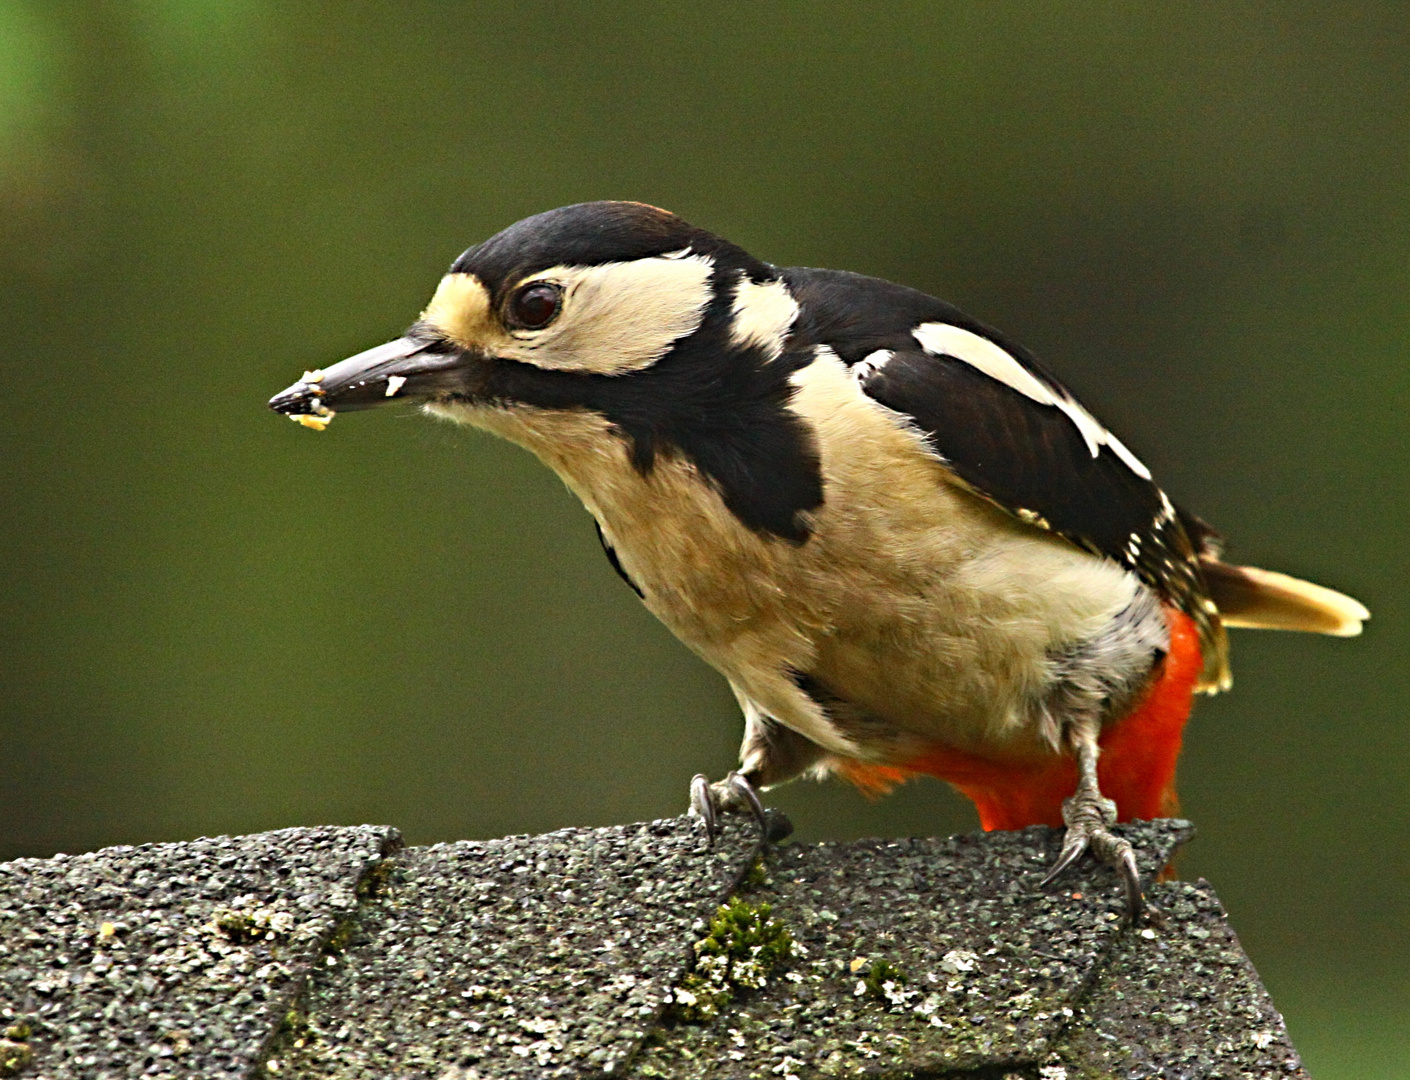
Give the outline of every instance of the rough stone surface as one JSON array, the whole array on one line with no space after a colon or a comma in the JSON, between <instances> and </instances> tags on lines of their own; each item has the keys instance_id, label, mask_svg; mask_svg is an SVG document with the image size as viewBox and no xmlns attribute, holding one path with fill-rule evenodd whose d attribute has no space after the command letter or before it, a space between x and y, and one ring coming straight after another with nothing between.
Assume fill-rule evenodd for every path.
<instances>
[{"instance_id":1,"label":"rough stone surface","mask_svg":"<svg viewBox=\"0 0 1410 1080\"><path fill-rule=\"evenodd\" d=\"M392 828L368 827L291 829L252 836L111 848L85 855L0 863L0 1009L4 1030L0 1074L90 1080L123 1077L242 1077L250 1075L325 943L356 908L359 885L399 838Z\"/></svg>"},{"instance_id":2,"label":"rough stone surface","mask_svg":"<svg viewBox=\"0 0 1410 1080\"><path fill-rule=\"evenodd\" d=\"M772 882L749 893L750 901L766 901L805 951L757 993L747 994L710 1024L679 1024L659 1031L634 1065L633 1075L644 1077L713 1077L903 1075L1037 1064L1048 1058L1109 954L1125 936L1120 885L1114 872L1086 860L1046 892L1037 887L1060 847L1061 831L1038 826L1016 833L974 834L950 838L791 846L772 853L767 865ZM1144 874L1157 873L1193 830L1183 821L1157 821L1119 827L1138 850ZM879 960L897 973L868 987L865 977Z\"/></svg>"},{"instance_id":3,"label":"rough stone surface","mask_svg":"<svg viewBox=\"0 0 1410 1080\"><path fill-rule=\"evenodd\" d=\"M344 952L329 954L305 1001L304 1019L272 1052L271 1069L284 1076L356 1078L568 1077L608 1074L631 1058L657 1020L669 991L689 965L699 926L731 892L758 855L760 843L754 822L731 815L724 836L710 849L698 825L683 817L638 825L409 849L396 863L374 905L370 904Z\"/></svg>"},{"instance_id":4,"label":"rough stone surface","mask_svg":"<svg viewBox=\"0 0 1410 1080\"><path fill-rule=\"evenodd\" d=\"M150 1077L488 1080L492 1077L706 1077L793 1080L837 1076L1046 1080L1224 1080L1305 1076L1281 1022L1207 884L1163 883L1148 889L1164 917L1146 928L1124 927L1116 875L1087 861L1045 893L1036 886L1058 849L1058 830L770 848L762 855L753 822L733 816L713 849L689 819L405 850L391 828L304 829L0 864L0 1075L29 1079ZM684 1022L700 1010L679 993L702 937L768 923L770 951L710 1022ZM1183 821L1123 825L1149 876L1192 831ZM732 891L740 900L711 926L711 916ZM699 991L707 971L702 959L688 983Z\"/></svg>"},{"instance_id":5,"label":"rough stone surface","mask_svg":"<svg viewBox=\"0 0 1410 1080\"><path fill-rule=\"evenodd\" d=\"M1307 1078L1283 1024L1225 918L1224 910L1206 881L1195 884L1180 882L1157 885L1152 894L1165 916L1163 924L1147 933L1124 936L1097 987L1079 1011L1060 1055L1072 1079L1115 1076L1128 1080L1230 1080L1247 1077Z\"/></svg>"}]
</instances>

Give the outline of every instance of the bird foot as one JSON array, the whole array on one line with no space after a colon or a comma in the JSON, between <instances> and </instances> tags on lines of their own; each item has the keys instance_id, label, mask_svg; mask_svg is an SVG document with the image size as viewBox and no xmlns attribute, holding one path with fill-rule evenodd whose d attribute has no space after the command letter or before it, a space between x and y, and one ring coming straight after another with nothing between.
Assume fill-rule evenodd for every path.
<instances>
[{"instance_id":1,"label":"bird foot","mask_svg":"<svg viewBox=\"0 0 1410 1080\"><path fill-rule=\"evenodd\" d=\"M765 840L779 841L792 832L792 824L779 812L765 809L756 789L744 775L732 770L725 778L712 784L704 774L694 775L690 785L690 814L700 819L704 826L708 842L712 844L721 832L720 815L725 812L747 812L755 819Z\"/></svg>"},{"instance_id":2,"label":"bird foot","mask_svg":"<svg viewBox=\"0 0 1410 1080\"><path fill-rule=\"evenodd\" d=\"M1061 853L1041 885L1046 886L1074 864L1087 851L1104 864L1113 868L1121 875L1128 914L1133 924L1146 912L1154 913L1142 895L1139 870L1133 847L1129 842L1109 830L1116 823L1117 811L1115 802L1102 796L1096 788L1083 786L1063 803L1063 816L1067 829Z\"/></svg>"}]
</instances>

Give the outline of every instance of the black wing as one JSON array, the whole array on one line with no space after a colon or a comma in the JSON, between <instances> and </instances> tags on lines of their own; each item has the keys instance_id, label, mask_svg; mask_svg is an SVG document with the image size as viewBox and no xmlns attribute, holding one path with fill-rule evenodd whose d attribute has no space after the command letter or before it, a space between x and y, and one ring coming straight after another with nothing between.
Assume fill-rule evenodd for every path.
<instances>
[{"instance_id":1,"label":"black wing","mask_svg":"<svg viewBox=\"0 0 1410 1080\"><path fill-rule=\"evenodd\" d=\"M798 328L807 343L830 346L853 369L865 394L910 420L924 434L935 453L967 488L1028 524L1055 532L1089 551L1127 566L1164 598L1190 614L1199 627L1212 673L1222 669L1223 635L1213 615L1185 519L1128 451L1078 406L1071 393L1028 352L952 306L915 291L878 280L830 271L790 271L785 276L806 313ZM1053 400L1048 404L1002 379L959 356L923 349L915 330L930 323L956 327L999 348Z\"/></svg>"},{"instance_id":2,"label":"black wing","mask_svg":"<svg viewBox=\"0 0 1410 1080\"><path fill-rule=\"evenodd\" d=\"M1147 561L1141 554L1156 536L1178 545L1185 532L1157 486L1136 472L1105 444L1095 454L1071 417L1056 406L1040 404L959 359L914 349L894 352L884 365L861 378L863 391L883 405L908 417L926 436L934 451L967 486L1026 522L1057 532L1083 547L1137 569Z\"/></svg>"}]
</instances>

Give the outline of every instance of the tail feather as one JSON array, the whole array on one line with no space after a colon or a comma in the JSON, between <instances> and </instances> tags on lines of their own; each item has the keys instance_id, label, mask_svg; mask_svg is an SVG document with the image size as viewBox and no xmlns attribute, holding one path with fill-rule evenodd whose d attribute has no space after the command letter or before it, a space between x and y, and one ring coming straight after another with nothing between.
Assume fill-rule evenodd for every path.
<instances>
[{"instance_id":1,"label":"tail feather","mask_svg":"<svg viewBox=\"0 0 1410 1080\"><path fill-rule=\"evenodd\" d=\"M1211 596L1218 608L1221 620L1226 626L1304 631L1346 637L1359 635L1370 613L1360 602L1339 592L1283 574L1254 567L1234 566L1206 556L1201 559L1201 569Z\"/></svg>"}]
</instances>

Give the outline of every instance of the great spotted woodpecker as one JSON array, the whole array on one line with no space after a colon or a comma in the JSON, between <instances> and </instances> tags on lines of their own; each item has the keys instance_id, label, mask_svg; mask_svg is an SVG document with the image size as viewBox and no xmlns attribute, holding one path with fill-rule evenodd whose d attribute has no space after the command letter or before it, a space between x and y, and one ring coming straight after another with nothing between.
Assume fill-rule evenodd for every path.
<instances>
[{"instance_id":1,"label":"great spotted woodpecker","mask_svg":"<svg viewBox=\"0 0 1410 1080\"><path fill-rule=\"evenodd\" d=\"M1169 501L1140 459L1022 347L944 302L900 285L840 271L775 267L669 213L640 203L595 201L529 217L460 255L405 336L306 376L269 402L275 410L320 428L337 412L410 399L440 417L486 429L531 450L563 479L590 511L611 564L676 636L728 678L746 717L739 771L712 785L697 776L691 803L711 826L719 807L760 807L754 789L834 772L867 789L883 789L917 772L941 777L974 800L986 830L1044 823L1068 827L1053 876L1088 850L1120 870L1133 912L1142 904L1134 853L1109 825L1173 812L1175 764L1193 695L1229 686L1227 625L1357 634L1369 612L1352 598L1281 574L1223 563L1214 531Z\"/></svg>"}]
</instances>

